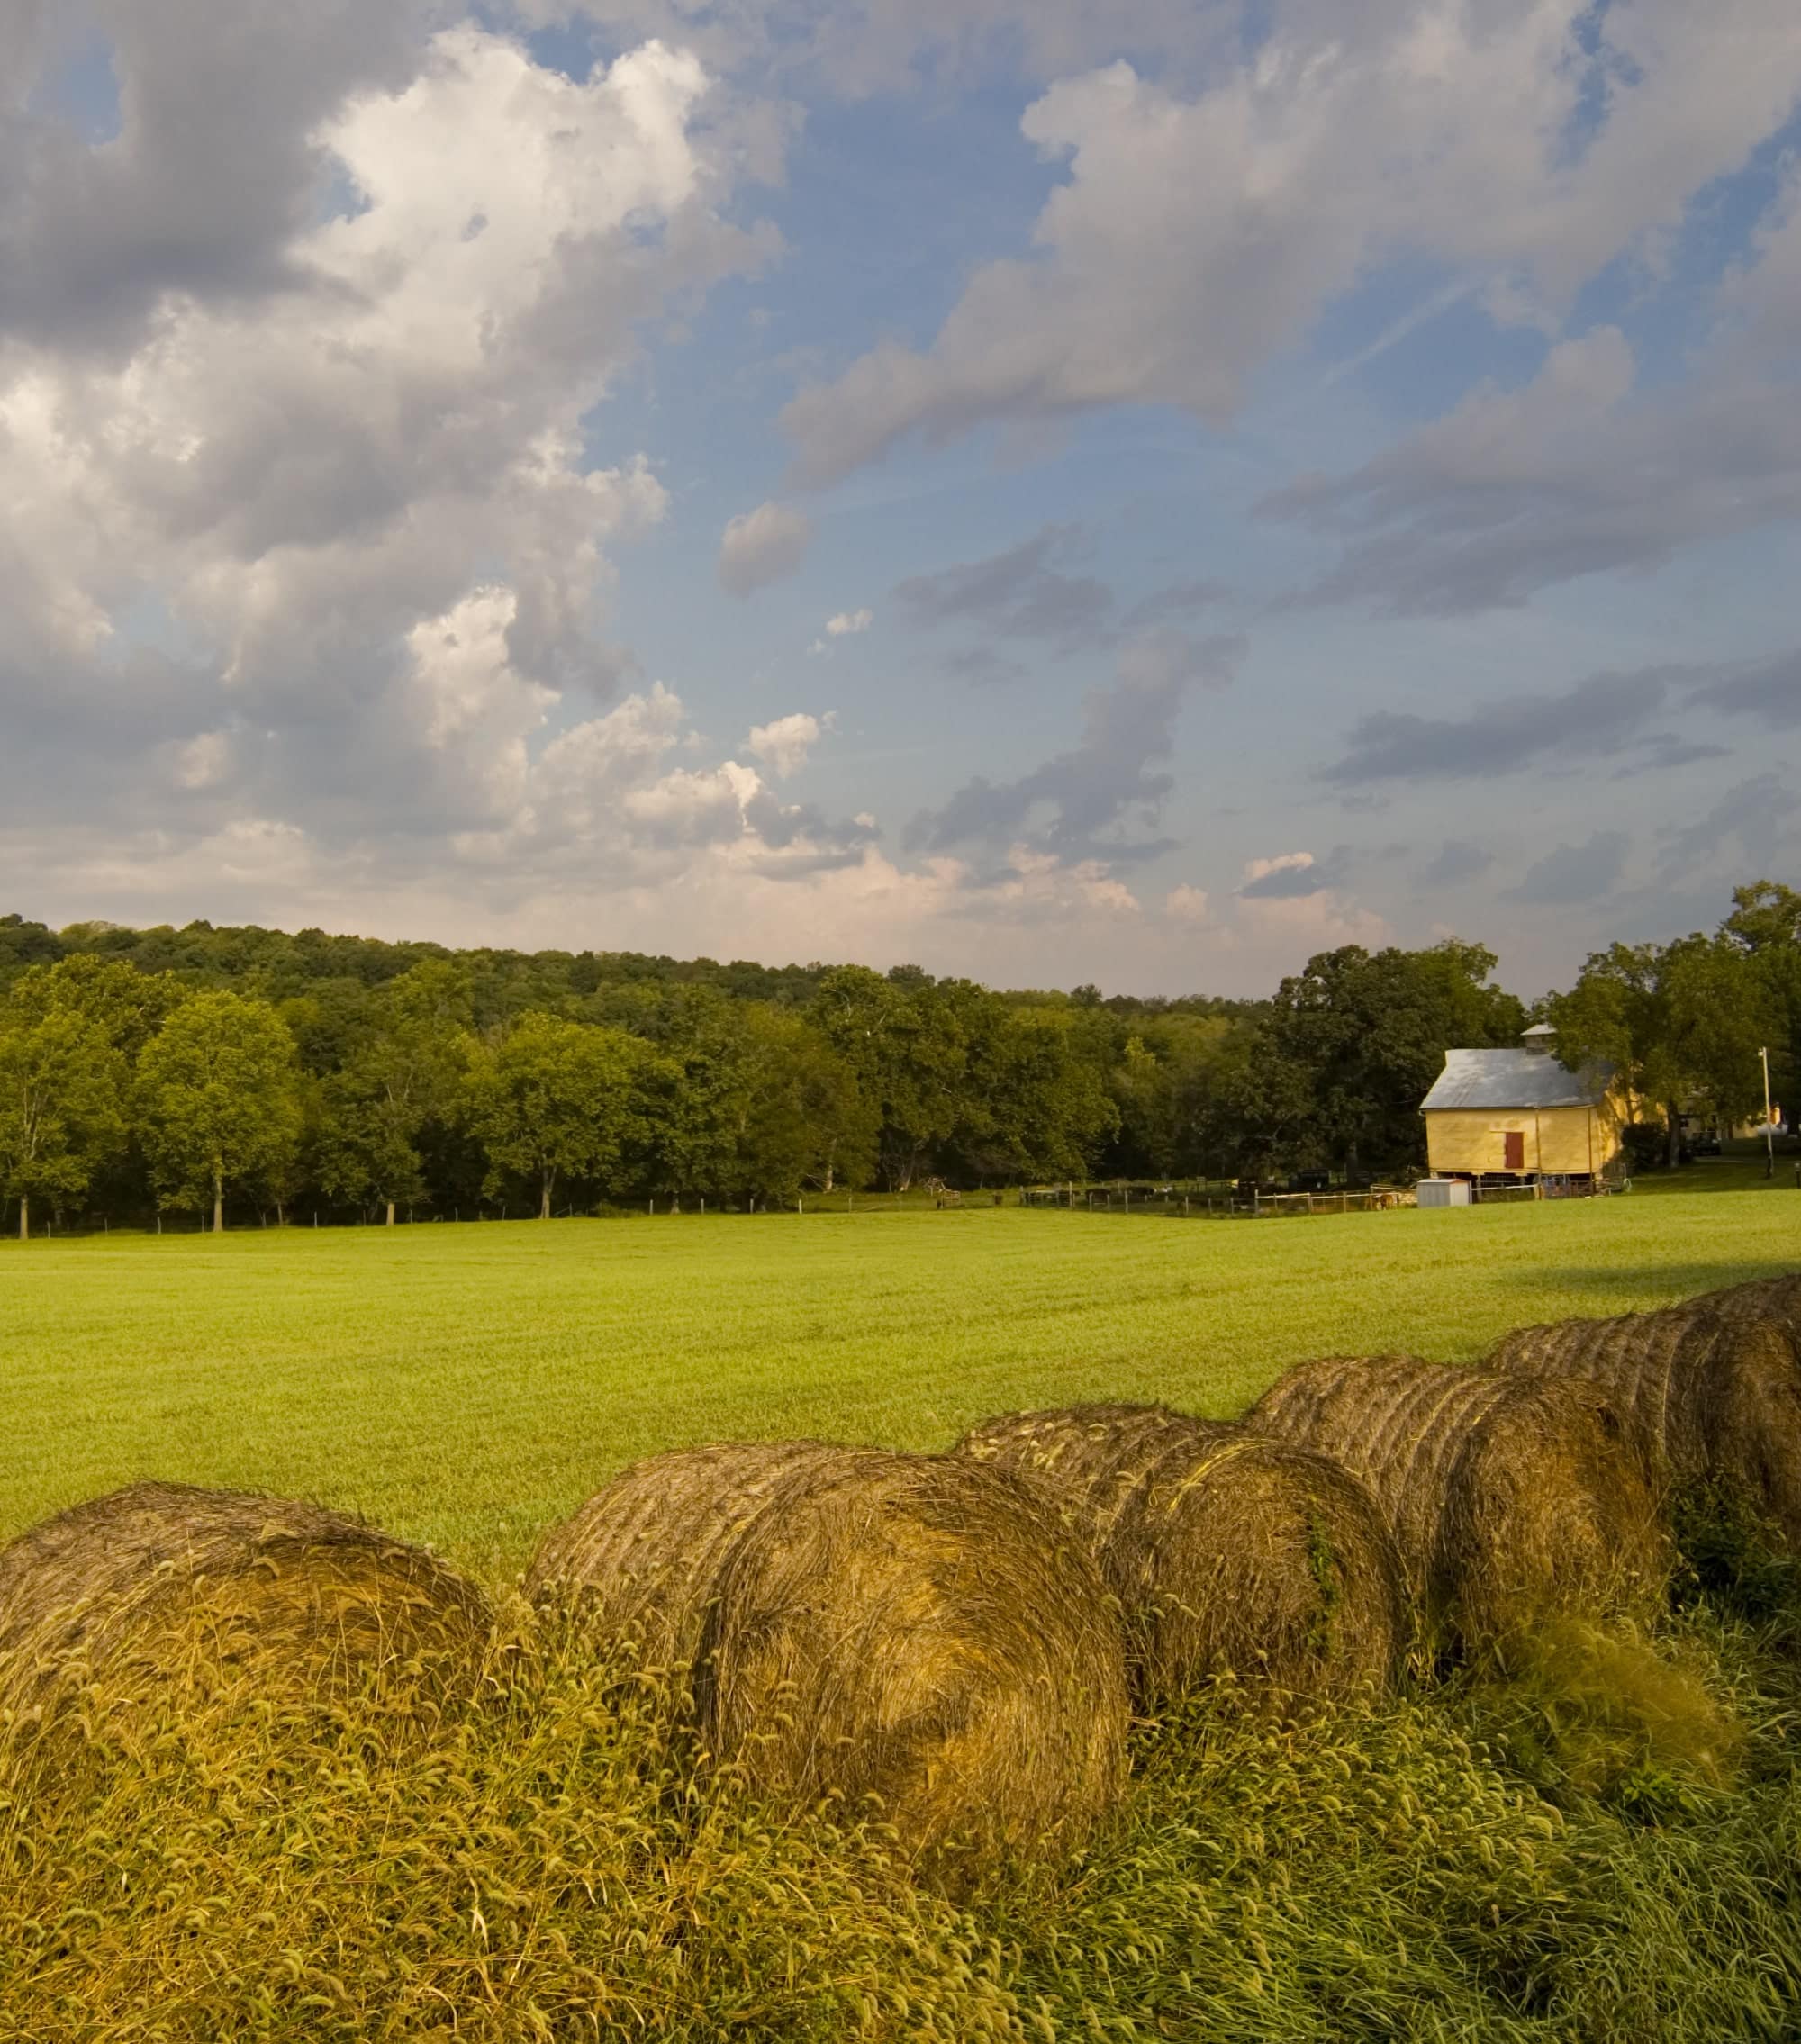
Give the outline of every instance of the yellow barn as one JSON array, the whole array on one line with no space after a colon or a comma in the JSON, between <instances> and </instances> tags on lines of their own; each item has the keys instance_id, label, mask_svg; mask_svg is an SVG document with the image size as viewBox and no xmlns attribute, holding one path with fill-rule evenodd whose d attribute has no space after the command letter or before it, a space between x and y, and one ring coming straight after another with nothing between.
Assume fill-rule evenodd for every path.
<instances>
[{"instance_id":1,"label":"yellow barn","mask_svg":"<svg viewBox=\"0 0 1801 2044\"><path fill-rule=\"evenodd\" d=\"M1514 1049L1453 1049L1446 1052L1444 1070L1421 1106L1426 1126L1429 1168L1433 1176L1518 1180L1566 1177L1593 1181L1615 1173L1622 1155L1623 1097L1606 1066L1572 1072L1552 1054L1554 1032L1543 1024L1526 1033L1527 1047Z\"/></svg>"}]
</instances>

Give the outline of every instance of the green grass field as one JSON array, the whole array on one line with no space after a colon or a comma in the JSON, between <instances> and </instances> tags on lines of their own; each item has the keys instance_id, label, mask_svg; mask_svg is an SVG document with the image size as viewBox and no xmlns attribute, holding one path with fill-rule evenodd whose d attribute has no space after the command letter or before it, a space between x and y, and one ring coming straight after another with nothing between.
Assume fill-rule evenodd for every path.
<instances>
[{"instance_id":1,"label":"green grass field","mask_svg":"<svg viewBox=\"0 0 1801 2044\"><path fill-rule=\"evenodd\" d=\"M1000 1409L1092 1397L1159 1398L1209 1415L1235 1415L1290 1362L1311 1354L1401 1347L1442 1359L1472 1358L1505 1327L1552 1316L1622 1312L1801 1262L1801 1196L1779 1176L1773 1188L1440 1212L1235 1223L977 1209L498 1224L0 1244L0 1534L141 1474L276 1490L355 1509L499 1582L519 1569L538 1532L626 1461L654 1450L710 1439L810 1434L914 1448L945 1447L967 1424Z\"/></svg>"}]
</instances>

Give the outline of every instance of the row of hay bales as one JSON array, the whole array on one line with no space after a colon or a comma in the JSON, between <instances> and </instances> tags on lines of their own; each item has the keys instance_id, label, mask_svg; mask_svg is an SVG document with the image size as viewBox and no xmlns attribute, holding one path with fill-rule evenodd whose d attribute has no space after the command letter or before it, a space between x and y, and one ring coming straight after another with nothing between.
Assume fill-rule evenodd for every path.
<instances>
[{"instance_id":1,"label":"row of hay bales","mask_svg":"<svg viewBox=\"0 0 1801 2044\"><path fill-rule=\"evenodd\" d=\"M1726 1485L1801 1546L1801 1279L1742 1289L1657 1314L1519 1331L1476 1370L1390 1356L1310 1361L1288 1373L1236 1426L1145 1407L1102 1406L996 1418L938 1457L797 1441L678 1450L633 1465L544 1538L523 1587L538 1610L577 1614L603 1651L629 1641L640 1666L664 1671L692 1757L728 1763L772 1796L882 1816L909 1851L951 1868L1078 1841L1119 1793L1131 1713L1151 1714L1223 1672L1283 1699L1386 1689L1415 1659L1451 1649L1471 1658L1548 1615L1648 1617L1662 1600L1672 1562L1668 1499L1689 1478ZM303 1505L146 1483L64 1513L0 1551L0 1714L15 1725L50 1724L70 1696L127 1711L133 1693L222 1669L286 1694L332 1696L378 1670L401 1705L428 1719L468 1701L497 1621L478 1590L427 1553L340 1515Z\"/></svg>"}]
</instances>

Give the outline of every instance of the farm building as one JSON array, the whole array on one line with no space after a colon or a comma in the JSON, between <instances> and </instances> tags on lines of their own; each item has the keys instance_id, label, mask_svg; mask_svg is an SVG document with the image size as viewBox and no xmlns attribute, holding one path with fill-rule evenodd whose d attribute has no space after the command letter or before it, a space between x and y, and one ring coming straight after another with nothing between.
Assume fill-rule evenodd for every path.
<instances>
[{"instance_id":1,"label":"farm building","mask_svg":"<svg viewBox=\"0 0 1801 2044\"><path fill-rule=\"evenodd\" d=\"M1573 1072L1554 1055L1554 1031L1541 1024L1527 1032L1522 1048L1447 1050L1444 1070L1421 1105L1426 1125L1429 1169L1434 1176L1502 1180L1570 1179L1594 1183L1617 1171L1625 1104L1610 1069L1603 1066Z\"/></svg>"}]
</instances>

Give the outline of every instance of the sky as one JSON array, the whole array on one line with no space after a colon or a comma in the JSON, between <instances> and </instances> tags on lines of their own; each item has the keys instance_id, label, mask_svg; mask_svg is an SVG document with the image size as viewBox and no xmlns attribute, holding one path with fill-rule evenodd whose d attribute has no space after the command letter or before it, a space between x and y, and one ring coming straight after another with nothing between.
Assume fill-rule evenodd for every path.
<instances>
[{"instance_id":1,"label":"sky","mask_svg":"<svg viewBox=\"0 0 1801 2044\"><path fill-rule=\"evenodd\" d=\"M1568 983L1590 949L1715 925L1739 882L1801 876L1801 8L1779 0L0 0L0 906L48 920L250 922L463 942L923 966L1003 984L1253 995L1335 945L1483 941L1522 993Z\"/></svg>"}]
</instances>

